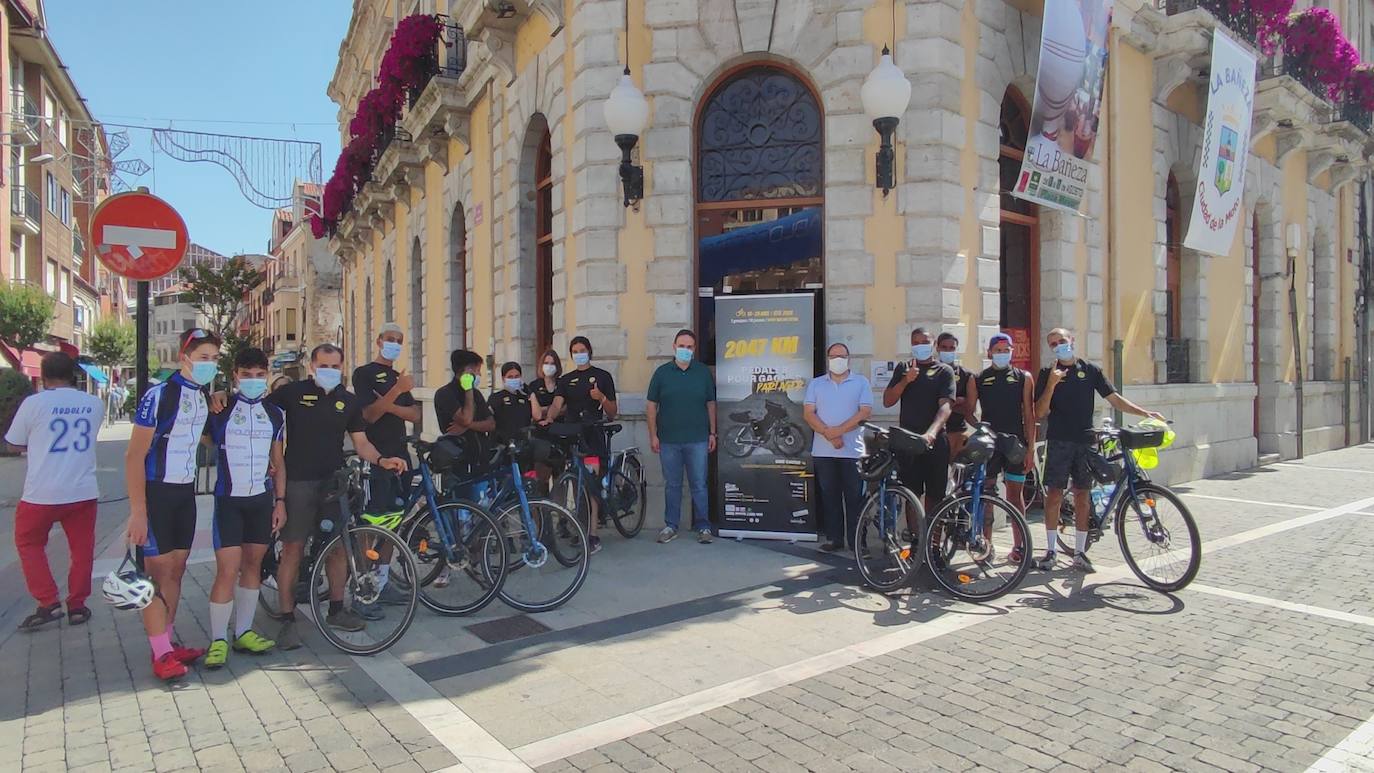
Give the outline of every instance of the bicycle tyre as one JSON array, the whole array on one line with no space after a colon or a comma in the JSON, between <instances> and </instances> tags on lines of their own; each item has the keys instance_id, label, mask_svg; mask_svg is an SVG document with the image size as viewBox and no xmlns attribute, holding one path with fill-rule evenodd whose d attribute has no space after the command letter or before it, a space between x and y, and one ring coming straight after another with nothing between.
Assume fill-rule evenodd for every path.
<instances>
[{"instance_id":1,"label":"bicycle tyre","mask_svg":"<svg viewBox=\"0 0 1374 773\"><path fill-rule=\"evenodd\" d=\"M971 582L962 582L948 571L935 571L928 555L937 549L935 538L937 529L942 529L940 546L942 562L947 566L959 552L957 547L945 544L951 542L946 538L952 528L964 526L962 513L967 513L967 503L973 499L971 494L963 494L943 501L929 519L923 541L928 550L927 563L932 566L931 574L939 586L956 599L974 602L985 602L997 599L1019 586L1029 571L1032 561L1032 548L1028 525L1024 517L1010 502L997 496L982 495L979 500L993 511L1001 511L1011 529L1013 544L1020 543L1020 558L1013 571L1001 584L980 592L970 590ZM984 517L995 522L995 513L989 512ZM1011 550L1005 554L1010 558Z\"/></svg>"},{"instance_id":2,"label":"bicycle tyre","mask_svg":"<svg viewBox=\"0 0 1374 773\"><path fill-rule=\"evenodd\" d=\"M585 531L575 516L565 508L550 500L531 500L529 504L531 516L539 532L533 535L567 572L571 580L569 584L546 598L527 598L511 587L524 577L521 573L530 574L547 565L547 555L541 567L527 564L524 557L529 534L524 526L521 507L518 503L505 509L496 516L503 526L509 560L506 564L509 568L499 594L503 603L521 612L536 613L548 611L558 608L574 597L585 582L589 569L590 554L586 548L587 543ZM560 532L567 532L567 536L559 536Z\"/></svg>"},{"instance_id":3,"label":"bicycle tyre","mask_svg":"<svg viewBox=\"0 0 1374 773\"><path fill-rule=\"evenodd\" d=\"M574 514L585 530L590 529L590 521L591 505L590 492L578 482L578 476L572 472L565 472L551 485L548 499L570 511Z\"/></svg>"},{"instance_id":4,"label":"bicycle tyre","mask_svg":"<svg viewBox=\"0 0 1374 773\"><path fill-rule=\"evenodd\" d=\"M437 542L439 533L433 524L435 516L426 505L401 527L405 544L415 558L416 572L410 576L415 578L420 602L433 611L443 616L460 616L474 613L484 608L498 597L508 567L509 557L505 540L501 538L500 524L483 507L464 500L453 500L439 505L439 511L466 509L479 523L467 537L466 542L480 542L478 555L483 569L478 573L470 564L456 569L447 566L442 546L434 547L424 544L432 538ZM454 574L462 574L475 582L482 591L472 600L459 604L448 603L426 588L438 588L436 582L445 568L449 569L450 583ZM465 556L470 560L471 546L465 546ZM487 555L493 549L497 551L496 556ZM453 522L459 522L456 513Z\"/></svg>"},{"instance_id":5,"label":"bicycle tyre","mask_svg":"<svg viewBox=\"0 0 1374 773\"><path fill-rule=\"evenodd\" d=\"M752 429L748 424L739 426L727 433L724 444L724 451L730 456L736 458L744 458L749 456L755 448Z\"/></svg>"},{"instance_id":6,"label":"bicycle tyre","mask_svg":"<svg viewBox=\"0 0 1374 773\"><path fill-rule=\"evenodd\" d=\"M1117 507L1115 524L1120 548L1127 564L1135 575L1150 588L1162 592L1171 593L1182 589L1192 582L1200 569L1201 555L1201 539L1195 520L1182 500L1168 488L1158 484L1146 482L1135 484L1135 498L1144 496L1166 500L1177 509L1183 521L1190 540L1188 563L1181 577L1172 581L1162 581L1149 576L1142 565L1145 561L1139 561L1128 546L1127 529L1137 527L1126 524L1127 508L1133 504L1128 496L1123 496Z\"/></svg>"},{"instance_id":7,"label":"bicycle tyre","mask_svg":"<svg viewBox=\"0 0 1374 773\"><path fill-rule=\"evenodd\" d=\"M805 439L802 430L791 422L783 422L776 427L772 439L772 445L781 455L789 457L796 457L803 451Z\"/></svg>"},{"instance_id":8,"label":"bicycle tyre","mask_svg":"<svg viewBox=\"0 0 1374 773\"><path fill-rule=\"evenodd\" d=\"M647 497L647 488L642 463L637 456L626 454L619 469L610 478L610 491L614 492L615 507L611 508L612 520L617 531L625 538L633 538L641 531L646 519Z\"/></svg>"},{"instance_id":9,"label":"bicycle tyre","mask_svg":"<svg viewBox=\"0 0 1374 773\"><path fill-rule=\"evenodd\" d=\"M867 498L857 520L854 538L854 553L862 581L870 588L882 593L889 593L909 585L912 579L922 564L924 553L917 544L903 546L900 534L908 528L904 518L901 523L894 523L891 529L884 528L879 518L880 507L879 493L875 492ZM871 551L866 559L865 554L869 544L868 529L871 525L882 535L895 532L896 538L884 543L884 554L895 559L896 566L886 571L877 571L875 567L869 565L872 559ZM913 532L918 541L924 532L925 512L919 497L903 486L891 485L884 490L888 497L916 509L918 524Z\"/></svg>"},{"instance_id":10,"label":"bicycle tyre","mask_svg":"<svg viewBox=\"0 0 1374 773\"><path fill-rule=\"evenodd\" d=\"M357 644L342 637L326 622L328 597L313 600L310 607L317 628L323 637L339 650L354 655L371 655L384 651L393 645L406 633L412 622L417 608L417 592L413 584L409 586L408 601L403 605L394 605L402 614L400 624L384 637L369 644ZM392 561L400 561L402 573L413 578L417 572L413 556L403 541L394 533L388 530L371 526L355 526L348 529L349 534L355 544L366 539L374 546L384 541L392 544ZM321 581L325 580L326 556L342 542L343 534L337 534L325 544L312 568L310 576L311 587L320 587ZM361 581L350 576L346 582L345 605L352 603L347 595ZM326 606L321 607L322 600Z\"/></svg>"}]
</instances>

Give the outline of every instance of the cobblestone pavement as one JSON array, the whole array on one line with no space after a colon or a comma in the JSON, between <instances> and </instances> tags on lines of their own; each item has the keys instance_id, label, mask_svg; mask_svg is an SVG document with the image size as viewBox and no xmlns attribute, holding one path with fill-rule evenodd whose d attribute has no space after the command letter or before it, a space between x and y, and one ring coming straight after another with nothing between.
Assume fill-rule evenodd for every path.
<instances>
[{"instance_id":1,"label":"cobblestone pavement","mask_svg":"<svg viewBox=\"0 0 1374 773\"><path fill-rule=\"evenodd\" d=\"M1021 592L994 606L961 605L928 591L886 599L851 586L847 561L792 547L789 557L756 545L658 546L611 540L600 559L643 572L652 549L662 550L661 572L674 578L708 556L759 564L755 577L740 571L736 592L722 594L719 580L697 595L650 610L640 597L611 594L571 615L538 617L554 629L528 639L490 645L476 641L464 622L423 616L395 654L362 660L338 654L309 631L304 649L255 657L234 655L222 671L196 671L174 688L152 680L139 618L96 605L92 623L0 638L0 770L481 770L600 771L1229 770L1366 770L1374 765L1374 602L1367 570L1374 557L1374 447L1362 447L1183 487L1209 549L1195 585L1173 597L1148 591L1122 570L1113 537L1097 545L1099 575L1032 574ZM204 643L211 563L190 568L178 630L187 643ZM654 581L637 575L623 593ZM482 618L510 616L496 608Z\"/></svg>"}]
</instances>

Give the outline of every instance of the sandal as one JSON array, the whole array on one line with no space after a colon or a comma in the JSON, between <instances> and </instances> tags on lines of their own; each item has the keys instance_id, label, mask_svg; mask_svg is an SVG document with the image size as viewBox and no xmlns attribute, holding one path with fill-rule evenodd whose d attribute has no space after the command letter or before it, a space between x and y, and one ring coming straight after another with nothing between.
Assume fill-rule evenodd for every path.
<instances>
[{"instance_id":1,"label":"sandal","mask_svg":"<svg viewBox=\"0 0 1374 773\"><path fill-rule=\"evenodd\" d=\"M91 610L84 606L67 610L68 624L74 626L86 623L91 618Z\"/></svg>"},{"instance_id":2,"label":"sandal","mask_svg":"<svg viewBox=\"0 0 1374 773\"><path fill-rule=\"evenodd\" d=\"M19 625L19 630L26 631L36 630L49 623L59 621L62 616L61 604L54 604L47 607L39 606L35 612L24 619Z\"/></svg>"}]
</instances>

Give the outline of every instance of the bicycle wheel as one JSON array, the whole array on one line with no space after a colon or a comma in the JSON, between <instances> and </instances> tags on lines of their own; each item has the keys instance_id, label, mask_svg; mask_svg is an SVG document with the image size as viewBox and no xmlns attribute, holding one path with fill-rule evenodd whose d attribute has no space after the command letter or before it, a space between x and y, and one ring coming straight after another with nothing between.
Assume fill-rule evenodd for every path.
<instances>
[{"instance_id":1,"label":"bicycle wheel","mask_svg":"<svg viewBox=\"0 0 1374 773\"><path fill-rule=\"evenodd\" d=\"M744 458L751 454L755 446L755 437L751 426L747 424L739 426L727 433L723 444L725 453L736 458Z\"/></svg>"},{"instance_id":2,"label":"bicycle wheel","mask_svg":"<svg viewBox=\"0 0 1374 773\"><path fill-rule=\"evenodd\" d=\"M548 499L529 501L529 522L534 528L533 533L527 526L522 508L518 503L505 509L498 515L507 548L509 570L500 591L500 598L509 606L522 612L541 612L555 609L570 600L580 589L587 576L590 555L586 548L585 531L571 512Z\"/></svg>"},{"instance_id":3,"label":"bicycle wheel","mask_svg":"<svg viewBox=\"0 0 1374 773\"><path fill-rule=\"evenodd\" d=\"M345 610L352 610L354 606L376 603L384 585L381 570L385 567L390 575L413 577L416 573L414 558L404 543L391 531L371 526L356 526L349 529L347 535L337 535L326 544L313 566L310 581L313 588L323 583L328 592L311 600L310 609L319 632L336 648L353 655L371 655L387 649L402 637L413 620L417 605L417 595L413 585L409 586L403 603L386 605L382 619L355 622L364 624L356 631L330 625L328 614L331 597L339 597ZM330 574L336 574L337 588L331 581Z\"/></svg>"},{"instance_id":4,"label":"bicycle wheel","mask_svg":"<svg viewBox=\"0 0 1374 773\"><path fill-rule=\"evenodd\" d=\"M415 577L421 603L439 614L451 616L466 615L482 609L498 596L509 561L507 546L496 520L484 509L472 503L460 500L441 504L438 509L438 516L456 537L457 544L448 547L438 527L435 514L426 506L402 528L405 542L415 555L417 571Z\"/></svg>"},{"instance_id":5,"label":"bicycle wheel","mask_svg":"<svg viewBox=\"0 0 1374 773\"><path fill-rule=\"evenodd\" d=\"M573 472L566 472L552 484L548 499L572 512L586 530L589 526L589 521L591 509L590 492L579 484L578 478Z\"/></svg>"},{"instance_id":6,"label":"bicycle wheel","mask_svg":"<svg viewBox=\"0 0 1374 773\"><path fill-rule=\"evenodd\" d=\"M980 496L980 504L984 511L981 531L973 530L972 495L965 494L945 500L931 518L926 534L927 560L932 575L940 586L954 597L977 602L993 600L1016 588L1028 571L1032 561L1028 527L1024 518L1010 503L998 497Z\"/></svg>"},{"instance_id":7,"label":"bicycle wheel","mask_svg":"<svg viewBox=\"0 0 1374 773\"><path fill-rule=\"evenodd\" d=\"M1140 580L1153 589L1164 592L1178 591L1188 585L1195 577L1200 567L1201 555L1201 542L1197 526L1189 510L1173 492L1162 486L1151 483L1137 483L1134 489L1135 497L1124 496L1117 508L1116 523L1119 544L1127 564Z\"/></svg>"},{"instance_id":8,"label":"bicycle wheel","mask_svg":"<svg viewBox=\"0 0 1374 773\"><path fill-rule=\"evenodd\" d=\"M274 541L264 556L260 572L261 585L258 599L259 607L274 620L280 619L280 596L278 588L277 575L282 542ZM298 578L294 595L298 602L307 595L308 577ZM304 559L299 570L308 572L311 542L316 538L312 538L306 542ZM327 592L327 587L318 583L315 587L315 597L323 598Z\"/></svg>"},{"instance_id":9,"label":"bicycle wheel","mask_svg":"<svg viewBox=\"0 0 1374 773\"><path fill-rule=\"evenodd\" d=\"M782 422L774 431L773 440L774 446L782 455L792 457L797 456L804 448L804 435L800 428L789 422Z\"/></svg>"},{"instance_id":10,"label":"bicycle wheel","mask_svg":"<svg viewBox=\"0 0 1374 773\"><path fill-rule=\"evenodd\" d=\"M639 533L645 523L647 500L647 487L642 463L637 456L626 454L620 468L611 476L610 489L607 493L608 503L616 530L625 538L632 538Z\"/></svg>"},{"instance_id":11,"label":"bicycle wheel","mask_svg":"<svg viewBox=\"0 0 1374 773\"><path fill-rule=\"evenodd\" d=\"M856 562L864 583L878 592L888 593L908 585L921 560L921 553L914 541L919 539L924 523L924 510L918 497L904 487L888 486L880 497L877 493L869 497L860 513L854 537Z\"/></svg>"}]
</instances>

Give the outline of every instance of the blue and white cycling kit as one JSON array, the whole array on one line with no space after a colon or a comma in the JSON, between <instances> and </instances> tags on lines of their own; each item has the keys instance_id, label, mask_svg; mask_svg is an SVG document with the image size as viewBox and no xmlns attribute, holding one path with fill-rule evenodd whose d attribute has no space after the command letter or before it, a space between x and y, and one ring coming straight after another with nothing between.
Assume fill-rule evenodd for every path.
<instances>
[{"instance_id":1,"label":"blue and white cycling kit","mask_svg":"<svg viewBox=\"0 0 1374 773\"><path fill-rule=\"evenodd\" d=\"M195 481L197 449L210 414L204 390L177 372L163 383L150 388L141 399L134 420L134 425L153 428L154 438L145 460L146 481L172 484L190 484Z\"/></svg>"},{"instance_id":2,"label":"blue and white cycling kit","mask_svg":"<svg viewBox=\"0 0 1374 773\"><path fill-rule=\"evenodd\" d=\"M249 497L261 494L268 490L268 469L273 443L281 440L284 432L285 414L279 407L235 394L230 398L225 410L211 417L209 429L211 437L218 450L218 474L215 490L215 496Z\"/></svg>"}]
</instances>

